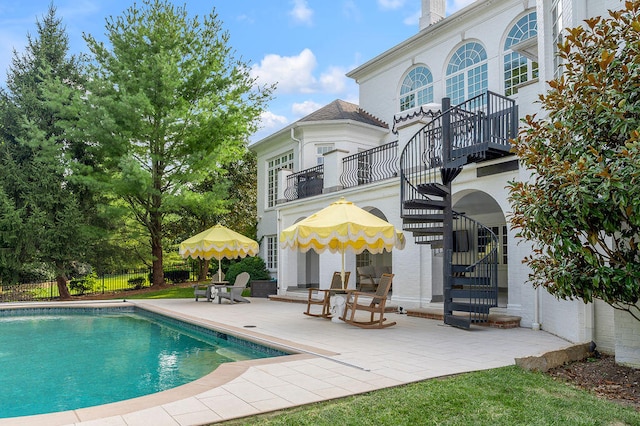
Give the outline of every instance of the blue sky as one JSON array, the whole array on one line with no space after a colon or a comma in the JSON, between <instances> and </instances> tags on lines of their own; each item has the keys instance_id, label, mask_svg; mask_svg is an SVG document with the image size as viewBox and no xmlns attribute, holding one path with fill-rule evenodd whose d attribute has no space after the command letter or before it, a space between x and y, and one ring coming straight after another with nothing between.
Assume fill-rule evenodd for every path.
<instances>
[{"instance_id":1,"label":"blue sky","mask_svg":"<svg viewBox=\"0 0 640 426\"><path fill-rule=\"evenodd\" d=\"M421 0L178 0L172 2L180 6L185 5L191 15L205 16L214 9L223 25L230 35L230 45L236 50L235 55L251 65L253 74L263 83L279 82L276 94L262 118L262 129L250 139L256 141L278 130L336 99L357 103L358 97L357 85L345 76L346 73L418 32L418 21L421 11ZM119 16L133 4L134 0L54 0L54 4L70 38L71 53L88 52L82 34L87 33L99 39L104 39L105 18ZM0 84L4 85L13 50L22 51L26 43L27 33L35 34L36 23L46 12L51 0L0 0ZM474 0L447 0L447 14L453 13Z\"/></svg>"}]
</instances>

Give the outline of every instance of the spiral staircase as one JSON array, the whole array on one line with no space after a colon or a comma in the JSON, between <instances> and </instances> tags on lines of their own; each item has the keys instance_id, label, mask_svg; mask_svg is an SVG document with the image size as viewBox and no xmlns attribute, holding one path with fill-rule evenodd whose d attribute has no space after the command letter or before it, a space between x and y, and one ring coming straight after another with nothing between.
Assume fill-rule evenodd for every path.
<instances>
[{"instance_id":1,"label":"spiral staircase","mask_svg":"<svg viewBox=\"0 0 640 426\"><path fill-rule=\"evenodd\" d=\"M410 139L402 152L400 160L401 195L401 214L404 230L412 233L417 244L430 244L432 250L443 257L443 286L444 322L450 325L468 329L471 325L487 321L490 308L497 306L498 290L498 238L489 228L460 212L452 210L451 183L459 175L466 164L477 163L509 155L510 146L509 140L517 136L518 116L517 104L512 99L487 91L457 106L451 106L449 98L443 98L441 113L437 115Z\"/></svg>"}]
</instances>

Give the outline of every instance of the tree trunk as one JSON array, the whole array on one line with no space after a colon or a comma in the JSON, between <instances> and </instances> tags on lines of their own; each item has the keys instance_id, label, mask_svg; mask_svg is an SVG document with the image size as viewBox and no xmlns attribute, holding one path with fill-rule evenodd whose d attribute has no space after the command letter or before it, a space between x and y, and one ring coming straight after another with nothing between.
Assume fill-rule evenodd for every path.
<instances>
[{"instance_id":1,"label":"tree trunk","mask_svg":"<svg viewBox=\"0 0 640 426\"><path fill-rule=\"evenodd\" d=\"M208 260L200 259L199 264L199 270L198 281L205 281L207 278L208 269L209 269L210 260Z\"/></svg>"},{"instance_id":2,"label":"tree trunk","mask_svg":"<svg viewBox=\"0 0 640 426\"><path fill-rule=\"evenodd\" d=\"M162 247L161 242L158 241L152 240L152 252L153 258L152 271L153 279L152 286L160 286L164 284L163 262L163 258Z\"/></svg>"},{"instance_id":3,"label":"tree trunk","mask_svg":"<svg viewBox=\"0 0 640 426\"><path fill-rule=\"evenodd\" d=\"M59 274L56 276L56 280L60 299L64 300L68 300L71 299L71 295L67 285L67 280L65 275L63 274Z\"/></svg>"},{"instance_id":4,"label":"tree trunk","mask_svg":"<svg viewBox=\"0 0 640 426\"><path fill-rule=\"evenodd\" d=\"M162 227L161 216L158 209L156 209L150 213L151 219L151 244L153 260L152 269L153 279L152 286L160 286L164 284L163 260L162 237ZM154 198L154 202L158 202L157 198Z\"/></svg>"}]
</instances>

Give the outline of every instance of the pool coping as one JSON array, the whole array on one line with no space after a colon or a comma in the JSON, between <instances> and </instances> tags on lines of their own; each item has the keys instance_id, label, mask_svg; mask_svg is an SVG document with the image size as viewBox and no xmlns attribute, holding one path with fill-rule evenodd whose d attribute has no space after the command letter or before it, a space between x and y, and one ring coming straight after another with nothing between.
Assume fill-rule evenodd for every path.
<instances>
[{"instance_id":1,"label":"pool coping","mask_svg":"<svg viewBox=\"0 0 640 426\"><path fill-rule=\"evenodd\" d=\"M269 336L244 328L236 327L178 313L140 302L131 302L124 300L108 301L46 302L15 303L0 305L0 310L35 308L58 308L79 309L83 308L102 309L118 307L133 307L234 336L265 346L286 352L293 352L293 354L252 360L239 361L222 364L206 376L181 386L152 394L106 404L58 412L6 418L0 418L0 426L9 425L28 425L32 426L58 424L71 424L127 414L196 396L227 383L239 377L251 367L291 361L303 360L318 357L329 358L337 353Z\"/></svg>"}]
</instances>

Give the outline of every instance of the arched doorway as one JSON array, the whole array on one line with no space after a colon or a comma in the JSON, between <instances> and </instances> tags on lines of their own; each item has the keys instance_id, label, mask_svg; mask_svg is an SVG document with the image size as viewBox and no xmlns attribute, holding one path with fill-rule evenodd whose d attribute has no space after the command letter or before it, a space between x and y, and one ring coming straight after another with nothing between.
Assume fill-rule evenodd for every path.
<instances>
[{"instance_id":1,"label":"arched doorway","mask_svg":"<svg viewBox=\"0 0 640 426\"><path fill-rule=\"evenodd\" d=\"M320 277L319 255L314 250L310 250L304 253L297 250L295 254L296 258L296 288L319 288ZM293 223L297 223L306 218L304 217L300 217Z\"/></svg>"},{"instance_id":2,"label":"arched doorway","mask_svg":"<svg viewBox=\"0 0 640 426\"><path fill-rule=\"evenodd\" d=\"M377 269L391 272L392 264L392 256L391 252L384 251L383 253L373 254L366 250L363 253L356 255L356 268L363 267L372 266ZM387 221L387 219L383 212L377 208L369 206L361 207L366 211L383 220ZM360 288L359 276L356 272L356 286ZM376 274L377 277L380 274Z\"/></svg>"},{"instance_id":3,"label":"arched doorway","mask_svg":"<svg viewBox=\"0 0 640 426\"><path fill-rule=\"evenodd\" d=\"M508 230L505 216L499 204L493 197L486 193L481 191L473 191L469 190L455 194L454 201L453 210L462 213L480 223L491 230L498 238L498 307L506 307L508 300ZM473 235L469 237L475 240L468 243L479 245L483 243L483 235Z\"/></svg>"}]
</instances>

